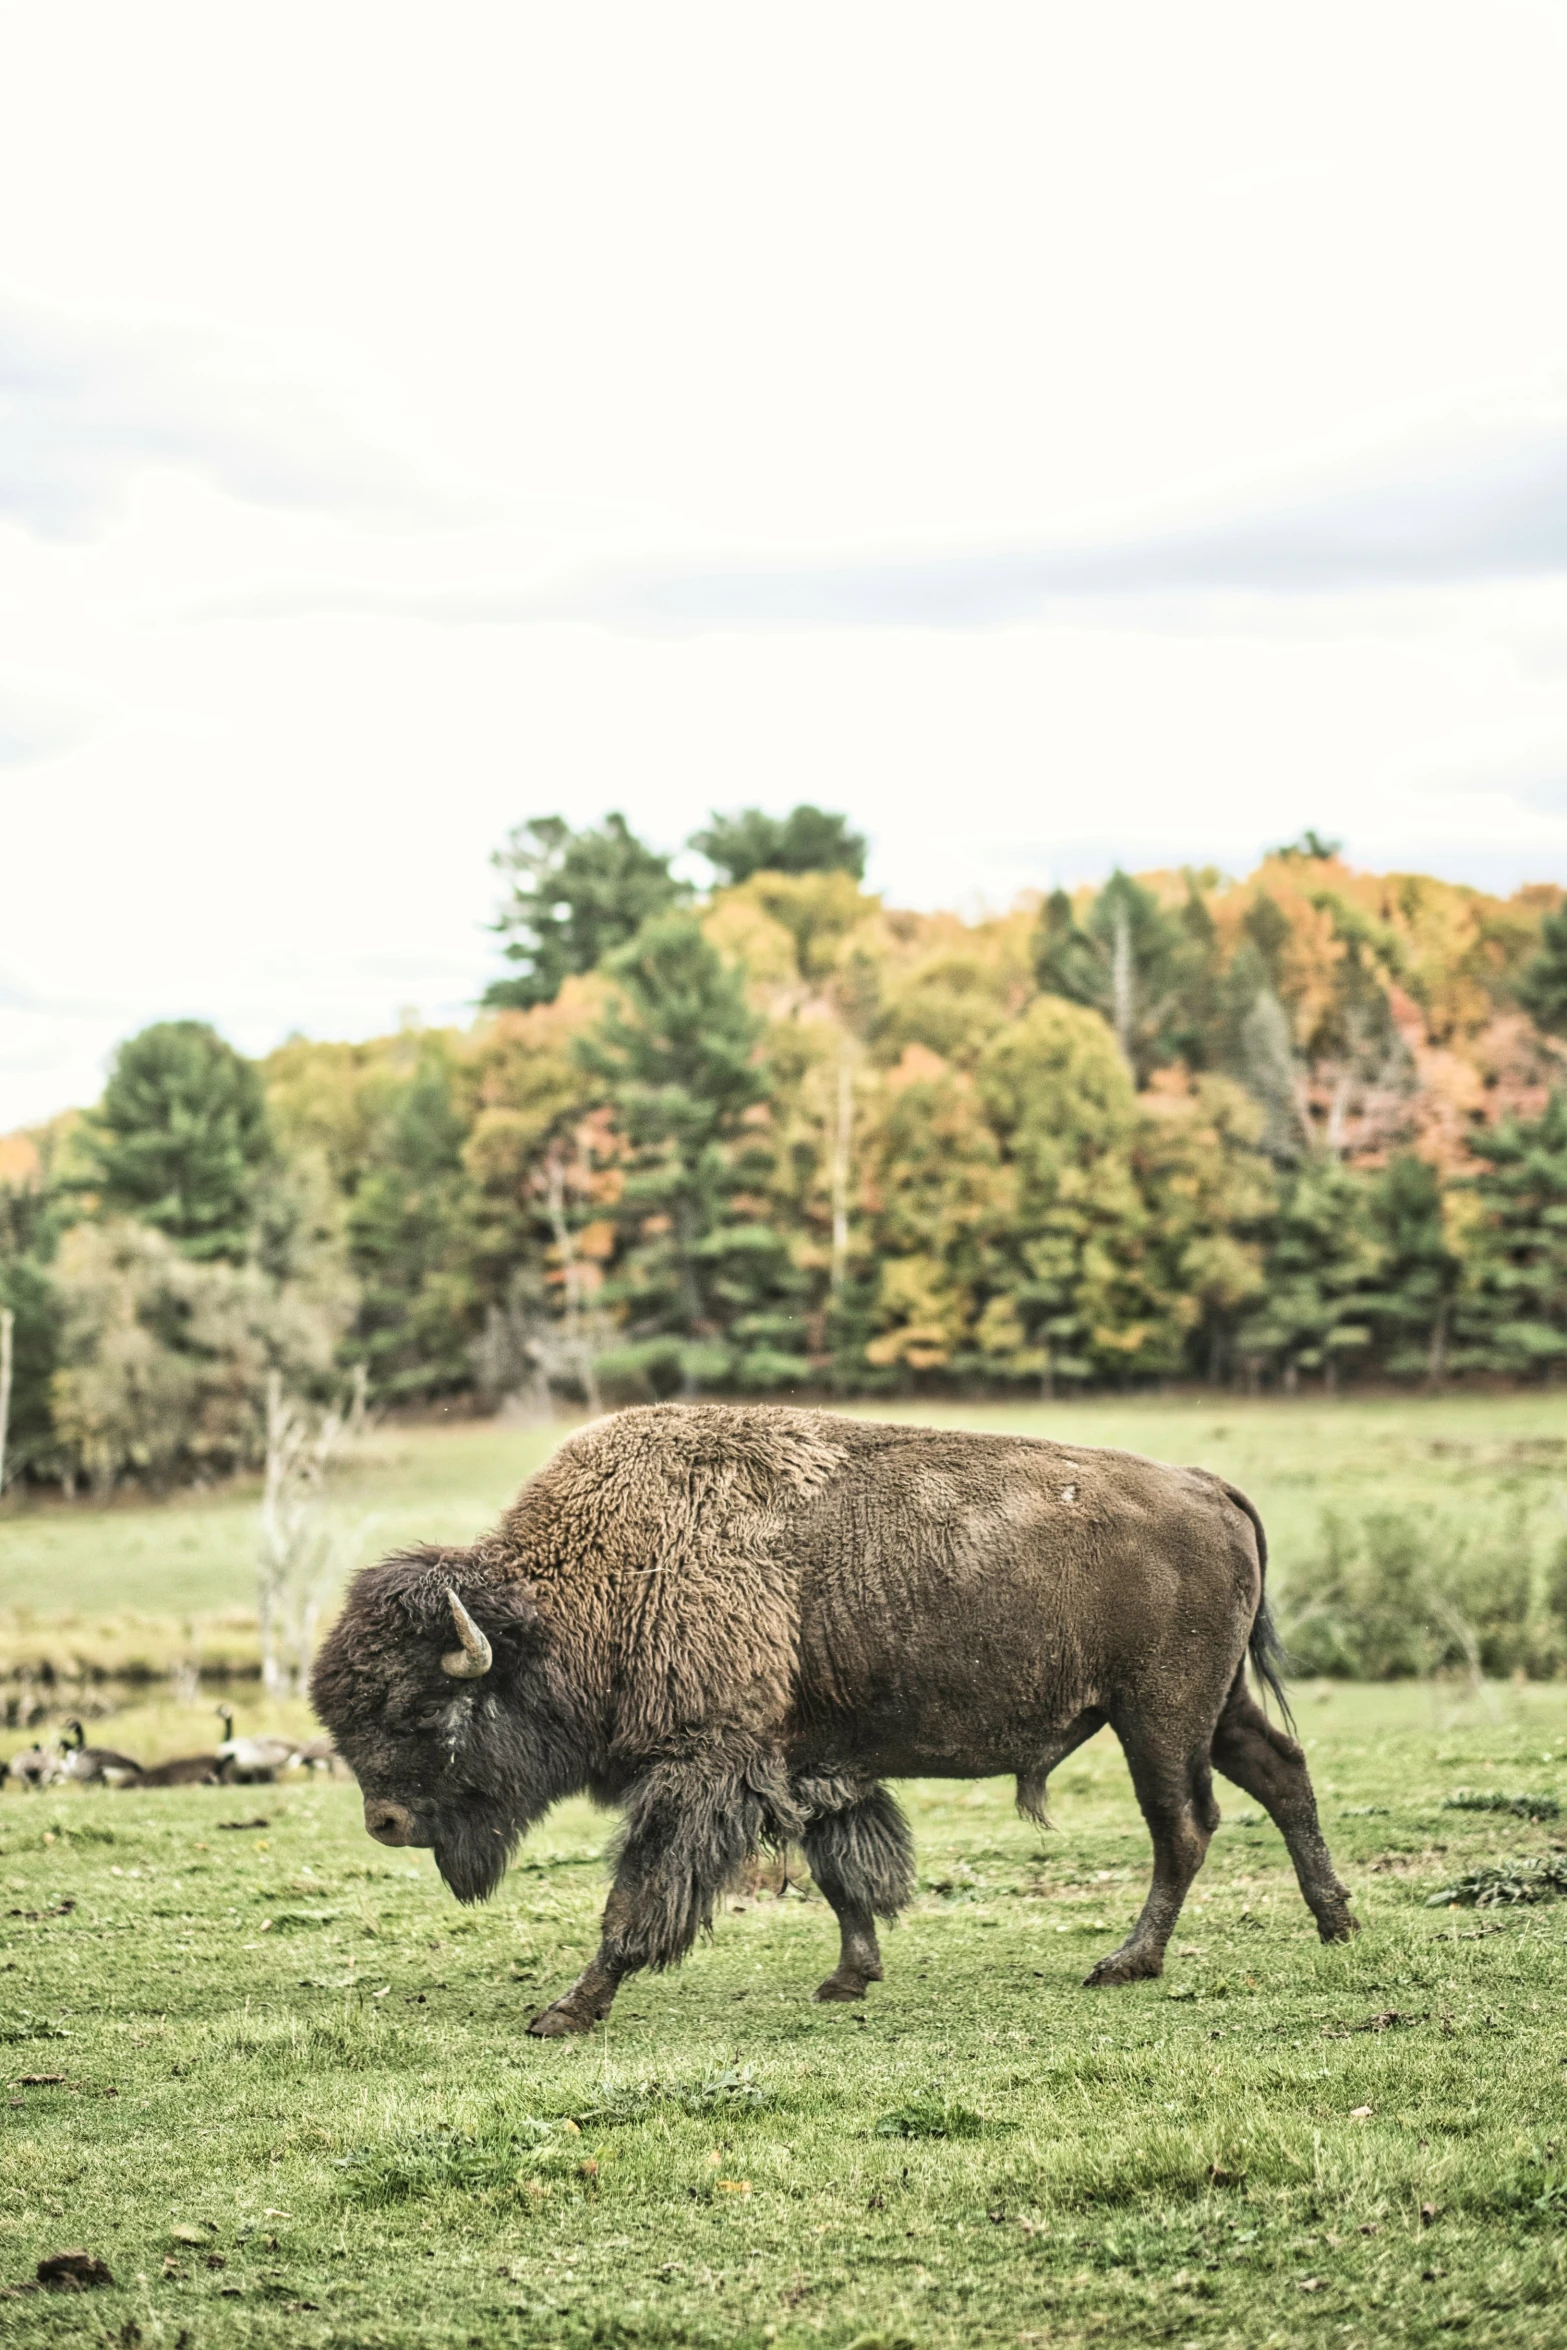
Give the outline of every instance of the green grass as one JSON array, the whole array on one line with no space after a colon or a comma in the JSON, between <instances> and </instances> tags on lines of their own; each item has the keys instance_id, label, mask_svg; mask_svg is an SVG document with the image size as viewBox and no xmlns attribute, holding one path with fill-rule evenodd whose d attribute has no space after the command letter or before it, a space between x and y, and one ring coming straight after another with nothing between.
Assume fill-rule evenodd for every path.
<instances>
[{"instance_id":1,"label":"green grass","mask_svg":"<svg viewBox=\"0 0 1567 2350\"><path fill-rule=\"evenodd\" d=\"M1352 1525L1391 1511L1430 1523L1442 1547L1469 1536L1498 1558L1531 1541L1560 1545L1567 1478L1567 1407L1555 1394L1289 1402L1185 1395L1167 1400L869 1407L893 1415L1127 1447L1176 1461L1202 1461L1250 1492L1268 1523L1277 1589L1306 1588L1320 1571L1328 1515ZM254 1664L252 1602L257 1486L245 1482L148 1506L131 1495L107 1509L13 1496L0 1513L0 1671L51 1658L62 1670L77 1656L110 1671L138 1662L160 1671L188 1654L214 1666ZM487 1525L556 1439L556 1433L462 1421L378 1431L360 1462L334 1480L334 1502L366 1558L412 1540L466 1541Z\"/></svg>"},{"instance_id":2,"label":"green grass","mask_svg":"<svg viewBox=\"0 0 1567 2350\"><path fill-rule=\"evenodd\" d=\"M407 2344L660 2346L1070 2344L1567 2343L1567 2033L1561 2022L1567 1902L1437 1912L1425 1898L1471 1872L1552 1859L1567 1842L1567 1685L1312 1685L1297 1694L1328 1829L1368 1931L1346 1951L1318 1947L1274 1832L1235 1792L1162 1984L1088 1995L1078 1980L1141 1902L1149 1851L1117 1748L1102 1737L1057 1774L1055 1833L1018 1821L1005 1784L909 1786L922 1885L864 2012L809 2004L835 1948L828 1911L809 1888L743 1893L679 1974L631 1982L607 2030L588 2044L531 2043L520 2028L592 1948L608 1822L579 1804L552 1815L489 1910L460 1913L422 1855L388 1855L365 1839L352 1786L0 1797L0 2287L26 2281L40 2257L80 2244L109 2262L112 2289L0 2299L0 2342L355 2350ZM1269 1521L1279 1591L1309 1592L1323 1556L1325 1512L1352 1526L1394 1512L1446 1542L1560 1541L1567 1424L1554 1397L1288 1403L1183 1399L935 1409L917 1416L1113 1444L1217 1467L1251 1491ZM247 1659L256 1491L248 1485L150 1506L8 1502L0 1523L0 1664ZM552 1438L462 1423L381 1432L334 1492L366 1555L421 1536L462 1541L488 1523ZM212 1707L152 1691L102 1733L148 1759L213 1742ZM303 1727L306 1713L255 1695L239 1727Z\"/></svg>"},{"instance_id":3,"label":"green grass","mask_svg":"<svg viewBox=\"0 0 1567 2350\"><path fill-rule=\"evenodd\" d=\"M1100 1738L1058 1773L1054 1833L1018 1820L1005 1783L910 1785L922 1888L863 2012L808 2003L835 1947L825 1904L797 1889L740 1893L680 1973L629 1982L607 2030L586 2043L529 2042L520 2027L588 1953L602 1887L603 1818L573 1803L537 1831L490 1909L459 1912L422 1854L387 1854L365 1839L350 1785L113 1795L82 1789L0 1799L1 2284L71 2245L107 2260L112 2288L0 2300L0 2342L226 2350L239 2346L813 2344L1327 2344L1567 2342L1567 2033L1561 2020L1567 1904L1432 1911L1425 1898L1471 1867L1550 1854L1559 1826L1503 1808L1448 1807L1458 1790L1567 1799L1567 1690L1555 1684L1461 1692L1411 1685L1302 1691L1301 1716L1329 1832L1367 1928L1348 1949L1318 1946L1274 1832L1234 1792L1163 1983L1089 1994L1078 1980L1141 1900L1149 1856L1117 1748Z\"/></svg>"}]
</instances>

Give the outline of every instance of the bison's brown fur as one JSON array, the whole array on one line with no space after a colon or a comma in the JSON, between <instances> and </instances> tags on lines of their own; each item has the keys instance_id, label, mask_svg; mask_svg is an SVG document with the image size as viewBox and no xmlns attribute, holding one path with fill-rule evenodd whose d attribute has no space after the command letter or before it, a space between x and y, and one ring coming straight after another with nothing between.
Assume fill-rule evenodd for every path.
<instances>
[{"instance_id":1,"label":"bison's brown fur","mask_svg":"<svg viewBox=\"0 0 1567 2350\"><path fill-rule=\"evenodd\" d=\"M622 1806L626 1823L600 1951L579 1982L533 2023L542 2034L589 2028L632 1968L671 1964L710 1920L715 1896L760 1844L798 1838L842 1928L841 1960L817 1996L858 1999L881 1971L873 1918L896 1914L911 1892L911 1841L884 1777L1016 1773L1021 1805L1040 1815L1052 1767L1108 1721L1121 1739L1155 1847L1154 1885L1130 1938L1088 1977L1107 1984L1159 1973L1166 1943L1217 1820L1211 1765L1268 1808L1286 1837L1304 1895L1326 1939L1354 1928L1321 1834L1301 1752L1246 1693L1246 1649L1267 1669L1261 1526L1246 1499L1213 1475L1097 1448L888 1425L787 1408L672 1404L628 1411L577 1433L523 1489L495 1533L467 1551L419 1550L364 1572L319 1659L313 1686L317 1707L363 1783L368 1828L387 1843L428 1844L460 1899L491 1893L519 1834L562 1794L582 1790ZM453 1591L470 1617L468 1649L490 1657L476 1678L452 1679Z\"/></svg>"}]
</instances>

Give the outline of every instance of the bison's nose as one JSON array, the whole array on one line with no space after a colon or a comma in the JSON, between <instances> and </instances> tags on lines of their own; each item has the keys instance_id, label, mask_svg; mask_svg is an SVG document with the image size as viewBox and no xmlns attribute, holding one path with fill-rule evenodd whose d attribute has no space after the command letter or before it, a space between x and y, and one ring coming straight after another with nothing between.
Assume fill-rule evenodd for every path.
<instances>
[{"instance_id":1,"label":"bison's nose","mask_svg":"<svg viewBox=\"0 0 1567 2350\"><path fill-rule=\"evenodd\" d=\"M417 1842L416 1824L413 1813L406 1805L387 1799L367 1798L364 1807L365 1824L368 1833L377 1840L392 1846L405 1846Z\"/></svg>"}]
</instances>

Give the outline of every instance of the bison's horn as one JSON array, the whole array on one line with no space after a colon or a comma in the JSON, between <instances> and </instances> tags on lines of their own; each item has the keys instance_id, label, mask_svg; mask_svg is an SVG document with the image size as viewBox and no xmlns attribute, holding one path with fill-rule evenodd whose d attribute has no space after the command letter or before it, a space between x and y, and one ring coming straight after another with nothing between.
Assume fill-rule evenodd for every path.
<instances>
[{"instance_id":1,"label":"bison's horn","mask_svg":"<svg viewBox=\"0 0 1567 2350\"><path fill-rule=\"evenodd\" d=\"M466 1609L456 1592L448 1586L447 1595L453 1619L461 1645L459 1649L445 1653L441 1660L444 1673L456 1678L479 1678L490 1671L493 1660L493 1652L488 1638Z\"/></svg>"}]
</instances>

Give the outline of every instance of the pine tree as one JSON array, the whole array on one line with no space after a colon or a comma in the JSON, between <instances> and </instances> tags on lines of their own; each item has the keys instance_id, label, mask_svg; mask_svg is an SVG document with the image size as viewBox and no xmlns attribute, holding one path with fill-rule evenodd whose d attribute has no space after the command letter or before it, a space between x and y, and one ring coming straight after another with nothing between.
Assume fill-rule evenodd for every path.
<instances>
[{"instance_id":1,"label":"pine tree","mask_svg":"<svg viewBox=\"0 0 1567 2350\"><path fill-rule=\"evenodd\" d=\"M647 847L630 829L621 813L611 812L599 826L576 832L558 815L533 819L514 829L491 863L511 877L511 892L493 927L505 940L504 955L514 974L491 983L482 999L487 1006L523 1009L555 1000L567 976L589 972L634 936L643 921L672 907L687 893L671 874L668 859Z\"/></svg>"},{"instance_id":2,"label":"pine tree","mask_svg":"<svg viewBox=\"0 0 1567 2350\"><path fill-rule=\"evenodd\" d=\"M1440 1178L1432 1167L1409 1153L1395 1155L1374 1182L1369 1203L1372 1222L1384 1252L1378 1289L1364 1300L1365 1310L1377 1330L1381 1365L1393 1377L1421 1375L1433 1386L1442 1379L1450 1349L1452 1314L1463 1265L1448 1242Z\"/></svg>"},{"instance_id":3,"label":"pine tree","mask_svg":"<svg viewBox=\"0 0 1567 2350\"><path fill-rule=\"evenodd\" d=\"M799 1302L802 1286L785 1238L768 1221L762 1196L771 1164L764 1124L757 1121L769 1088L757 1051L763 1024L747 1005L742 974L726 965L692 917L670 912L650 921L607 966L619 995L577 1050L613 1108L629 1154L619 1213L625 1246L604 1300L625 1308L625 1342L600 1360L600 1375L688 1393L718 1382L765 1389L807 1376Z\"/></svg>"},{"instance_id":4,"label":"pine tree","mask_svg":"<svg viewBox=\"0 0 1567 2350\"><path fill-rule=\"evenodd\" d=\"M693 835L689 845L713 865L728 885L737 885L760 871L793 875L822 872L844 872L856 882L863 880L867 850L866 839L850 829L846 817L802 802L781 819L753 807L726 816L715 811L708 828Z\"/></svg>"},{"instance_id":5,"label":"pine tree","mask_svg":"<svg viewBox=\"0 0 1567 2350\"><path fill-rule=\"evenodd\" d=\"M1237 1351L1257 1369L1266 1363L1277 1371L1287 1391L1294 1389L1301 1370L1320 1373L1327 1387L1336 1387L1341 1372L1369 1352L1373 1335L1370 1316L1384 1266L1386 1250L1373 1225L1369 1182L1330 1156L1317 1155L1303 1161L1285 1179L1265 1263L1266 1295L1237 1333Z\"/></svg>"},{"instance_id":6,"label":"pine tree","mask_svg":"<svg viewBox=\"0 0 1567 2350\"><path fill-rule=\"evenodd\" d=\"M57 1242L60 1202L44 1185L0 1183L0 1308L14 1314L12 1382L5 1452L5 1481L8 1486L55 1450L50 1388L59 1362L63 1307L50 1269Z\"/></svg>"},{"instance_id":7,"label":"pine tree","mask_svg":"<svg viewBox=\"0 0 1567 2350\"><path fill-rule=\"evenodd\" d=\"M1457 1364L1516 1376L1551 1375L1567 1358L1567 1092L1556 1092L1536 1120L1512 1120L1470 1141L1473 1154L1488 1163L1471 1184L1481 1217L1472 1235L1458 1309Z\"/></svg>"},{"instance_id":8,"label":"pine tree","mask_svg":"<svg viewBox=\"0 0 1567 2350\"><path fill-rule=\"evenodd\" d=\"M1541 925L1539 950L1522 970L1516 987L1519 1000L1541 1029L1555 1035L1567 1035L1567 905L1546 916Z\"/></svg>"},{"instance_id":9,"label":"pine tree","mask_svg":"<svg viewBox=\"0 0 1567 2350\"><path fill-rule=\"evenodd\" d=\"M475 1201L463 1154L470 1121L450 1043L439 1031L411 1040L404 1066L382 1072L376 1087L367 1163L355 1186L346 1215L351 1262L363 1289L352 1349L367 1365L372 1393L386 1400L422 1400L463 1389L470 1381L469 1348L480 1322L475 1266Z\"/></svg>"},{"instance_id":10,"label":"pine tree","mask_svg":"<svg viewBox=\"0 0 1567 2350\"><path fill-rule=\"evenodd\" d=\"M80 1138L86 1178L104 1215L128 1215L165 1233L190 1259L240 1261L247 1253L257 1179L272 1151L261 1074L205 1022L181 1020L152 1025L120 1045L99 1108Z\"/></svg>"},{"instance_id":11,"label":"pine tree","mask_svg":"<svg viewBox=\"0 0 1567 2350\"><path fill-rule=\"evenodd\" d=\"M1155 895L1118 869L1095 897L1085 925L1079 925L1069 896L1059 889L1045 903L1034 945L1039 987L1097 1011L1108 1021L1140 1087L1153 1070L1183 1056L1201 1066L1198 1035L1184 999L1197 993L1211 952L1211 925L1194 889L1181 918L1166 911Z\"/></svg>"}]
</instances>

